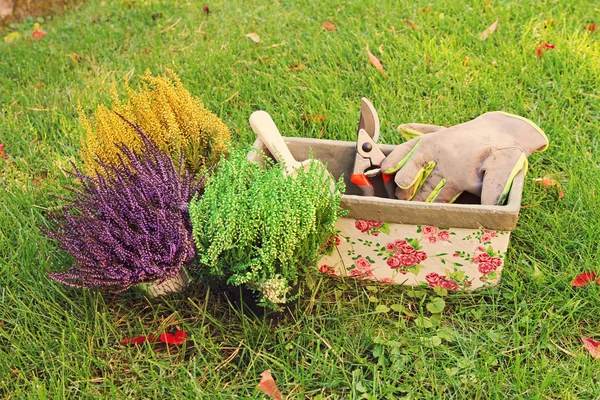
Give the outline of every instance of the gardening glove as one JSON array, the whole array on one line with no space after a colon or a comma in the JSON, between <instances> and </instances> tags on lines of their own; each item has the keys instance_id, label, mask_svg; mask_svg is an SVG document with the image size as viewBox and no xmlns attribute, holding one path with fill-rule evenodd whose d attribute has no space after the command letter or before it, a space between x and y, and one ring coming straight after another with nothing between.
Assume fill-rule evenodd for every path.
<instances>
[{"instance_id":1,"label":"gardening glove","mask_svg":"<svg viewBox=\"0 0 600 400\"><path fill-rule=\"evenodd\" d=\"M544 151L548 146L548 139L542 130L531 121L519 116L498 111L486 113L471 121L447 128L433 125L417 124L402 125L398 128L401 134L410 140L396 147L382 163L381 170L387 174L395 173L396 197L403 200L452 203L463 192L468 192L481 198L481 205L502 205L508 196L514 178L522 170L527 168L527 158L531 153Z\"/></svg>"}]
</instances>

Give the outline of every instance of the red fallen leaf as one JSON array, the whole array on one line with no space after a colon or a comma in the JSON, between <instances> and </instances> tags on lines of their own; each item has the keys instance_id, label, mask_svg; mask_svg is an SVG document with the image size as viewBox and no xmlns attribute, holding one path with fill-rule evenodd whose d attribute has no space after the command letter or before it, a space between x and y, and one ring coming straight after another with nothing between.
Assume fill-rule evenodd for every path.
<instances>
[{"instance_id":1,"label":"red fallen leaf","mask_svg":"<svg viewBox=\"0 0 600 400\"><path fill-rule=\"evenodd\" d=\"M484 41L487 40L488 36L494 32L497 28L497 26L499 21L498 19L492 23L487 29L482 32L480 36L480 40Z\"/></svg>"},{"instance_id":2,"label":"red fallen leaf","mask_svg":"<svg viewBox=\"0 0 600 400\"><path fill-rule=\"evenodd\" d=\"M322 25L323 28L328 31L333 31L337 29L336 25L328 21L324 21Z\"/></svg>"},{"instance_id":3,"label":"red fallen leaf","mask_svg":"<svg viewBox=\"0 0 600 400\"><path fill-rule=\"evenodd\" d=\"M46 32L40 29L36 30L32 33L31 38L35 40L39 40L46 36L47 34Z\"/></svg>"},{"instance_id":4,"label":"red fallen leaf","mask_svg":"<svg viewBox=\"0 0 600 400\"><path fill-rule=\"evenodd\" d=\"M372 54L367 47L367 51L370 63L377 69L385 76L386 74L386 72L382 64L379 59Z\"/></svg>"},{"instance_id":5,"label":"red fallen leaf","mask_svg":"<svg viewBox=\"0 0 600 400\"><path fill-rule=\"evenodd\" d=\"M156 341L156 337L152 336L147 336L149 337L143 336L135 336L137 337L128 338L124 338L121 342L122 345L129 344L138 345L147 342L151 343Z\"/></svg>"},{"instance_id":6,"label":"red fallen leaf","mask_svg":"<svg viewBox=\"0 0 600 400\"><path fill-rule=\"evenodd\" d=\"M596 279L596 275L594 271L588 271L590 272L583 273L575 277L571 284L571 286L576 287L580 287L585 286L590 283L594 281Z\"/></svg>"},{"instance_id":7,"label":"red fallen leaf","mask_svg":"<svg viewBox=\"0 0 600 400\"><path fill-rule=\"evenodd\" d=\"M203 6L202 9L205 13L207 15L211 14L210 13L209 7L207 6Z\"/></svg>"},{"instance_id":8,"label":"red fallen leaf","mask_svg":"<svg viewBox=\"0 0 600 400\"><path fill-rule=\"evenodd\" d=\"M537 50L536 53L537 56L541 56L544 50L551 49L555 49L555 45L545 42L540 45Z\"/></svg>"},{"instance_id":9,"label":"red fallen leaf","mask_svg":"<svg viewBox=\"0 0 600 400\"><path fill-rule=\"evenodd\" d=\"M1 144L0 145L0 158L8 159L8 156L5 152L4 154L4 150L5 144L3 143Z\"/></svg>"},{"instance_id":10,"label":"red fallen leaf","mask_svg":"<svg viewBox=\"0 0 600 400\"><path fill-rule=\"evenodd\" d=\"M158 339L158 340L167 344L181 345L187 338L187 333L181 330L177 330L175 334L165 333L160 335Z\"/></svg>"},{"instance_id":11,"label":"red fallen leaf","mask_svg":"<svg viewBox=\"0 0 600 400\"><path fill-rule=\"evenodd\" d=\"M587 351L591 354L594 359L600 359L600 352L599 345L600 347L600 342L590 338L583 338L584 337L581 338Z\"/></svg>"},{"instance_id":12,"label":"red fallen leaf","mask_svg":"<svg viewBox=\"0 0 600 400\"><path fill-rule=\"evenodd\" d=\"M4 324L4 322L0 322L0 326L1 328Z\"/></svg>"},{"instance_id":13,"label":"red fallen leaf","mask_svg":"<svg viewBox=\"0 0 600 400\"><path fill-rule=\"evenodd\" d=\"M559 182L553 179L547 178L549 177L546 177L542 178L537 178L533 181L542 185L542 187L546 187L555 186L558 188L559 192L559 199L562 199L565 195L563 191L562 186Z\"/></svg>"},{"instance_id":14,"label":"red fallen leaf","mask_svg":"<svg viewBox=\"0 0 600 400\"><path fill-rule=\"evenodd\" d=\"M277 400L282 400L283 396L277 387L270 370L266 370L260 374L261 378L260 382L257 386L258 389L267 395L272 397L272 399Z\"/></svg>"},{"instance_id":15,"label":"red fallen leaf","mask_svg":"<svg viewBox=\"0 0 600 400\"><path fill-rule=\"evenodd\" d=\"M591 31L589 32L594 32L596 30L597 26L597 24L595 23L591 23L586 26L586 30Z\"/></svg>"}]
</instances>

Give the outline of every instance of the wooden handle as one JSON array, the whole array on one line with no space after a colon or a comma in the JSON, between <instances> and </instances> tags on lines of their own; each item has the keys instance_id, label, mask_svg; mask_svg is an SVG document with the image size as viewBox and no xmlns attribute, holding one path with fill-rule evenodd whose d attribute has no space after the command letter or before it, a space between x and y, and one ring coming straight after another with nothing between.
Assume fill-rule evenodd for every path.
<instances>
[{"instance_id":1,"label":"wooden handle","mask_svg":"<svg viewBox=\"0 0 600 400\"><path fill-rule=\"evenodd\" d=\"M284 162L287 171L290 175L297 168L301 166L301 163L295 160L274 122L267 112L259 110L252 113L249 119L250 124L253 130L258 136L278 162Z\"/></svg>"}]
</instances>

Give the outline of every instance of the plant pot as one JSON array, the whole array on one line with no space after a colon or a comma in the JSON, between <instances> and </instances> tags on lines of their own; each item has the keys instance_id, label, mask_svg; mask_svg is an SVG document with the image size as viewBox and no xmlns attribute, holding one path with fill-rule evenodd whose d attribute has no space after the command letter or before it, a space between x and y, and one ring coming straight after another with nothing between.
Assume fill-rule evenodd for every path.
<instances>
[{"instance_id":1,"label":"plant pot","mask_svg":"<svg viewBox=\"0 0 600 400\"><path fill-rule=\"evenodd\" d=\"M467 290L496 285L500 280L511 231L515 228L518 219L524 180L524 172L519 173L514 180L506 206L487 206L478 204L479 199L467 194L463 195L453 204L414 202L387 198L379 176L372 179L375 190L375 197L361 196L360 189L350 182L355 156L355 142L285 137L285 141L294 157L300 161L308 159L310 155L326 164L329 172L337 179L342 175L346 185L346 191L341 200L341 207L349 211L348 215L335 222L339 233L334 239L333 253L322 257L317 264L321 273L365 279L393 284L439 286L452 290ZM258 138L253 147L269 155L268 151ZM379 145L386 156L395 148L391 145ZM261 161L256 152L251 152L248 156L250 160Z\"/></svg>"},{"instance_id":2,"label":"plant pot","mask_svg":"<svg viewBox=\"0 0 600 400\"><path fill-rule=\"evenodd\" d=\"M162 281L146 282L139 284L134 288L149 298L155 298L181 292L185 288L187 287L190 282L190 278L186 269L182 268L177 276L168 278Z\"/></svg>"}]
</instances>

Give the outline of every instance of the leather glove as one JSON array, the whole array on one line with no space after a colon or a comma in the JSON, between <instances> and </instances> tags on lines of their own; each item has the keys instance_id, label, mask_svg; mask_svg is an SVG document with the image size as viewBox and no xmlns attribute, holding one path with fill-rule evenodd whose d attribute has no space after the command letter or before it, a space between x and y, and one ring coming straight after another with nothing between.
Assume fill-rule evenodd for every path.
<instances>
[{"instance_id":1,"label":"leather glove","mask_svg":"<svg viewBox=\"0 0 600 400\"><path fill-rule=\"evenodd\" d=\"M402 136L413 138L395 148L382 163L381 170L387 174L395 173L396 197L402 200L409 200L433 202L452 202L463 192L468 192L481 198L481 205L502 205L508 196L514 177L522 170L527 168L527 158L531 153L544 151L548 146L548 138L538 126L529 120L513 114L498 111L484 114L471 121L447 128L433 125L417 124L402 125L398 128Z\"/></svg>"}]
</instances>

